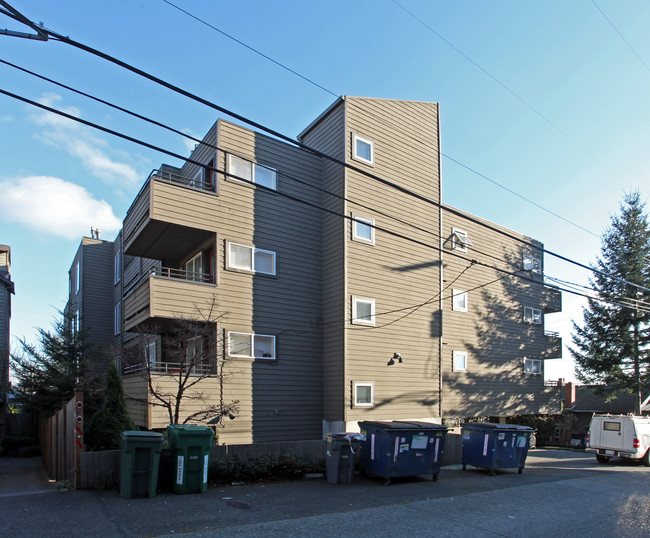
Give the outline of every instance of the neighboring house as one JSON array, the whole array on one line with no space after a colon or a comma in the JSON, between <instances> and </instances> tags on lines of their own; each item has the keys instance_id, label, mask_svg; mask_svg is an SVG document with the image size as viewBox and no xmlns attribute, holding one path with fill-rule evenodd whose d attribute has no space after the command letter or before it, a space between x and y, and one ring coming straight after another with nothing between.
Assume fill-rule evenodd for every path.
<instances>
[{"instance_id":1,"label":"neighboring house","mask_svg":"<svg viewBox=\"0 0 650 538\"><path fill-rule=\"evenodd\" d=\"M216 400L239 400L241 411L218 432L220 442L239 443L320 438L325 432L356 430L358 420L413 419L452 423L467 417L560 412L557 389L544 388L543 360L561 357L561 338L544 332L544 314L561 311L561 293L543 284L543 244L441 204L439 123L437 103L346 97L337 100L298 136L300 143L355 167L347 168L316 153L219 119L190 157L206 167L188 163L179 169L164 166L152 173L129 209L115 247L122 252L120 287L114 287L114 315L125 348L147 339L145 357L158 379L172 387L168 319L201 319L214 297L223 318L209 325L212 336L194 345L210 349L214 357L203 366L213 370L217 357L227 358L229 371L222 392L216 375L200 382L198 389ZM167 418L159 408L130 400L131 413L139 427L164 428ZM122 380L128 396L148 398L145 380L129 365Z\"/></svg>"},{"instance_id":2,"label":"neighboring house","mask_svg":"<svg viewBox=\"0 0 650 538\"><path fill-rule=\"evenodd\" d=\"M560 439L563 444L584 444L585 436L594 414L600 414L625 415L634 413L634 394L618 391L603 393L598 385L579 385L569 382L564 385L564 399ZM650 396L642 403L641 410L644 415L650 413Z\"/></svg>"},{"instance_id":3,"label":"neighboring house","mask_svg":"<svg viewBox=\"0 0 650 538\"><path fill-rule=\"evenodd\" d=\"M86 340L92 347L92 351L95 358L89 365L89 374L99 374L103 372L114 355L114 350L120 343L114 339L114 323L113 314L115 301L113 292L115 259L113 242L99 239L99 233L92 229L92 237L83 237L69 271L69 295L65 310L66 317L75 331L84 331Z\"/></svg>"},{"instance_id":4,"label":"neighboring house","mask_svg":"<svg viewBox=\"0 0 650 538\"><path fill-rule=\"evenodd\" d=\"M2 440L6 432L8 405L7 393L10 386L9 370L10 352L10 328L11 306L11 297L15 292L15 287L10 275L11 255L11 250L9 246L5 245L0 245L0 441Z\"/></svg>"}]
</instances>

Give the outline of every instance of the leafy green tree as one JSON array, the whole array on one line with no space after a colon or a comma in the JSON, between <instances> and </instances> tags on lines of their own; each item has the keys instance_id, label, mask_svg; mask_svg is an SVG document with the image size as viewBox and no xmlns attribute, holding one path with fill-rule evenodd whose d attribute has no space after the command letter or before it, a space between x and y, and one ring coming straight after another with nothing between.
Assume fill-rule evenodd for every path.
<instances>
[{"instance_id":1,"label":"leafy green tree","mask_svg":"<svg viewBox=\"0 0 650 538\"><path fill-rule=\"evenodd\" d=\"M18 401L22 403L24 412L46 417L55 413L62 405L73 397L75 387L82 387L88 383L84 376L88 365L93 359L93 351L83 332L75 331L70 319L61 312L61 318L53 321L53 332L38 328L38 345L29 344L25 339L20 340L20 352L11 354L11 368L16 381L13 391Z\"/></svg>"},{"instance_id":2,"label":"leafy green tree","mask_svg":"<svg viewBox=\"0 0 650 538\"><path fill-rule=\"evenodd\" d=\"M120 435L123 430L135 430L135 426L128 413L121 381L117 368L112 364L108 369L105 376L105 395L103 407L92 418L85 440L89 450L110 450L120 448Z\"/></svg>"},{"instance_id":3,"label":"leafy green tree","mask_svg":"<svg viewBox=\"0 0 650 538\"><path fill-rule=\"evenodd\" d=\"M583 309L584 323L582 327L574 322L573 347L570 351L576 363L576 376L584 383L602 385L605 394L620 390L635 394L635 413L640 414L641 393L650 387L650 279L650 227L644 205L638 191L626 195L619 214L612 217L611 222L602 239L601 255L595 267L604 274L596 272L591 284L598 292L598 298L588 300L588 307Z\"/></svg>"}]
</instances>

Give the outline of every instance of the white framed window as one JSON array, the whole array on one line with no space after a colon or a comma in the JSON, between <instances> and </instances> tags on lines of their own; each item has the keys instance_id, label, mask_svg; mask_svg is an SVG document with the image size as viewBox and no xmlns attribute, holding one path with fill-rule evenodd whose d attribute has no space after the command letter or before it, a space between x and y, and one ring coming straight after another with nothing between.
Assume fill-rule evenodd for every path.
<instances>
[{"instance_id":1,"label":"white framed window","mask_svg":"<svg viewBox=\"0 0 650 538\"><path fill-rule=\"evenodd\" d=\"M467 232L453 228L452 231L452 250L457 250L463 252L467 252L467 247L472 246L472 242L468 238Z\"/></svg>"},{"instance_id":2,"label":"white framed window","mask_svg":"<svg viewBox=\"0 0 650 538\"><path fill-rule=\"evenodd\" d=\"M374 244L375 240L374 227L374 219L368 219L353 215L352 226L352 240L358 241L370 244Z\"/></svg>"},{"instance_id":3,"label":"white framed window","mask_svg":"<svg viewBox=\"0 0 650 538\"><path fill-rule=\"evenodd\" d=\"M186 262L185 266L186 274L186 279L194 281L202 281L202 253L200 252Z\"/></svg>"},{"instance_id":4,"label":"white framed window","mask_svg":"<svg viewBox=\"0 0 650 538\"><path fill-rule=\"evenodd\" d=\"M188 339L187 344L185 357L188 364L194 366L201 361L202 357L203 349L203 340L201 336L196 336Z\"/></svg>"},{"instance_id":5,"label":"white framed window","mask_svg":"<svg viewBox=\"0 0 650 538\"><path fill-rule=\"evenodd\" d=\"M462 372L467 371L467 361L468 355L466 351L453 351L453 372Z\"/></svg>"},{"instance_id":6,"label":"white framed window","mask_svg":"<svg viewBox=\"0 0 650 538\"><path fill-rule=\"evenodd\" d=\"M147 362L152 366L157 362L157 340L152 338L147 344L146 350L145 350Z\"/></svg>"},{"instance_id":7,"label":"white framed window","mask_svg":"<svg viewBox=\"0 0 650 538\"><path fill-rule=\"evenodd\" d=\"M275 336L259 334L235 332L228 332L228 355L233 357L252 358L260 359L275 360L276 356L276 347Z\"/></svg>"},{"instance_id":8,"label":"white framed window","mask_svg":"<svg viewBox=\"0 0 650 538\"><path fill-rule=\"evenodd\" d=\"M374 143L370 140L355 133L352 133L352 155L353 159L369 164L374 166Z\"/></svg>"},{"instance_id":9,"label":"white framed window","mask_svg":"<svg viewBox=\"0 0 650 538\"><path fill-rule=\"evenodd\" d=\"M79 332L81 328L80 325L80 311L77 309L74 314L72 320L72 327L73 335Z\"/></svg>"},{"instance_id":10,"label":"white framed window","mask_svg":"<svg viewBox=\"0 0 650 538\"><path fill-rule=\"evenodd\" d=\"M271 275L276 275L276 253L273 251L256 248L249 246L233 243L229 243L228 254L228 266L229 268Z\"/></svg>"},{"instance_id":11,"label":"white framed window","mask_svg":"<svg viewBox=\"0 0 650 538\"><path fill-rule=\"evenodd\" d=\"M277 190L277 172L273 169L244 159L233 155L229 155L229 173L233 175L233 179L242 178L275 190Z\"/></svg>"},{"instance_id":12,"label":"white framed window","mask_svg":"<svg viewBox=\"0 0 650 538\"><path fill-rule=\"evenodd\" d=\"M118 249L114 257L114 284L116 284L120 282L121 276L121 249Z\"/></svg>"},{"instance_id":13,"label":"white framed window","mask_svg":"<svg viewBox=\"0 0 650 538\"><path fill-rule=\"evenodd\" d=\"M121 302L119 302L115 305L114 310L114 335L119 335L121 331L122 314L121 313Z\"/></svg>"},{"instance_id":14,"label":"white framed window","mask_svg":"<svg viewBox=\"0 0 650 538\"><path fill-rule=\"evenodd\" d=\"M352 299L352 318L351 322L354 324L358 324L374 326L375 324L375 300L373 299L364 298L353 296Z\"/></svg>"},{"instance_id":15,"label":"white framed window","mask_svg":"<svg viewBox=\"0 0 650 538\"><path fill-rule=\"evenodd\" d=\"M74 279L75 281L74 286L75 294L79 293L80 289L80 280L81 276L80 271L80 262L78 261L75 266L74 273Z\"/></svg>"},{"instance_id":16,"label":"white framed window","mask_svg":"<svg viewBox=\"0 0 650 538\"><path fill-rule=\"evenodd\" d=\"M541 359L534 359L524 358L524 373L528 375L542 375L542 363Z\"/></svg>"},{"instance_id":17,"label":"white framed window","mask_svg":"<svg viewBox=\"0 0 650 538\"><path fill-rule=\"evenodd\" d=\"M193 175L189 183L187 184L191 187L201 187L204 181L205 175L205 169L201 166Z\"/></svg>"},{"instance_id":18,"label":"white framed window","mask_svg":"<svg viewBox=\"0 0 650 538\"><path fill-rule=\"evenodd\" d=\"M529 271L533 273L540 274L542 273L542 263L540 258L532 255L524 255L523 266L524 270Z\"/></svg>"},{"instance_id":19,"label":"white framed window","mask_svg":"<svg viewBox=\"0 0 650 538\"><path fill-rule=\"evenodd\" d=\"M452 289L452 309L455 311L464 312L468 312L468 293L464 291L460 290Z\"/></svg>"},{"instance_id":20,"label":"white framed window","mask_svg":"<svg viewBox=\"0 0 650 538\"><path fill-rule=\"evenodd\" d=\"M542 316L541 309L525 306L524 309L524 322L534 324L541 324L542 320Z\"/></svg>"},{"instance_id":21,"label":"white framed window","mask_svg":"<svg viewBox=\"0 0 650 538\"><path fill-rule=\"evenodd\" d=\"M374 407L374 382L366 381L353 381L353 407Z\"/></svg>"}]
</instances>

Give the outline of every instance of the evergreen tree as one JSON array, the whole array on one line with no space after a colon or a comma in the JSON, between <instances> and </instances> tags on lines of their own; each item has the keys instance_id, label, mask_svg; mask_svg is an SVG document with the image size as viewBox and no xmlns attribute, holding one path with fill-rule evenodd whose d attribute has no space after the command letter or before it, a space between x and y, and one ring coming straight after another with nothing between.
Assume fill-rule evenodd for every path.
<instances>
[{"instance_id":1,"label":"evergreen tree","mask_svg":"<svg viewBox=\"0 0 650 538\"><path fill-rule=\"evenodd\" d=\"M105 395L103 407L92 418L85 440L89 450L110 450L120 448L120 435L123 430L135 430L135 426L129 415L126 405L121 380L116 367L113 363L107 370L105 378Z\"/></svg>"},{"instance_id":2,"label":"evergreen tree","mask_svg":"<svg viewBox=\"0 0 650 538\"><path fill-rule=\"evenodd\" d=\"M650 280L650 227L644 205L638 191L626 195L620 209L620 215L614 216L602 239L601 256L596 265L597 270L617 278L617 280L596 272L591 284L598 291L598 299L588 299L588 307L583 309L584 323L582 327L574 322L574 333L572 339L575 347L570 350L576 362L576 374L579 380L586 383L603 385L604 393L620 390L635 394L635 414L640 414L641 392L646 393L650 387Z\"/></svg>"},{"instance_id":3,"label":"evergreen tree","mask_svg":"<svg viewBox=\"0 0 650 538\"><path fill-rule=\"evenodd\" d=\"M24 411L38 416L51 416L66 402L73 397L75 387L79 387L85 384L84 374L88 363L91 359L92 350L85 337L85 333L75 331L70 319L62 314L61 319L54 321L52 333L38 327L38 345L31 344L24 340L20 340L20 352L11 354L13 375L16 380L13 391L18 401L23 404Z\"/></svg>"}]
</instances>

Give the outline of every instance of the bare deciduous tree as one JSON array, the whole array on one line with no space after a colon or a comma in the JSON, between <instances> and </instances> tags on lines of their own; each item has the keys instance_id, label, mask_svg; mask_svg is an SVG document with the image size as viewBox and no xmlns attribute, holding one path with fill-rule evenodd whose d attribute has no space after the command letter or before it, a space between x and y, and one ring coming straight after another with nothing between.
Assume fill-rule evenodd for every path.
<instances>
[{"instance_id":1,"label":"bare deciduous tree","mask_svg":"<svg viewBox=\"0 0 650 538\"><path fill-rule=\"evenodd\" d=\"M217 313L215 297L204 307L196 306L197 315L191 318L180 315L175 319L148 325L125 347L123 356L124 374L137 374L145 380L149 397L142 399L127 395L129 399L166 410L171 425L181 423L200 422L217 426L222 424L225 418L234 419L238 412L238 400L225 401L224 388L227 377L233 373L228 371L228 360L217 332L218 323L227 315ZM215 380L211 387L216 387L216 393L205 394L205 386L210 379ZM190 407L198 410L188 413L184 411Z\"/></svg>"}]
</instances>

